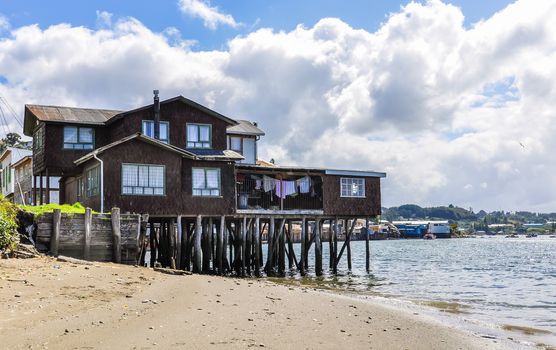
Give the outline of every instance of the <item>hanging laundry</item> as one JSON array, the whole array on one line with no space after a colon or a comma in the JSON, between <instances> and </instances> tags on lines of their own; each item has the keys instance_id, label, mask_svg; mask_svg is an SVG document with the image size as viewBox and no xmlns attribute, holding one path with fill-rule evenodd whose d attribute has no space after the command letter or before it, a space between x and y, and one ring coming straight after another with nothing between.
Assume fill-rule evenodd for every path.
<instances>
[{"instance_id":1,"label":"hanging laundry","mask_svg":"<svg viewBox=\"0 0 556 350\"><path fill-rule=\"evenodd\" d=\"M283 194L282 185L282 181L277 179L274 180L275 182L276 196L280 198L285 198L285 195Z\"/></svg>"},{"instance_id":2,"label":"hanging laundry","mask_svg":"<svg viewBox=\"0 0 556 350\"><path fill-rule=\"evenodd\" d=\"M311 189L311 185L312 181L310 177L308 176L306 176L297 180L297 183L299 187L300 193L309 193Z\"/></svg>"},{"instance_id":3,"label":"hanging laundry","mask_svg":"<svg viewBox=\"0 0 556 350\"><path fill-rule=\"evenodd\" d=\"M272 191L275 187L276 180L272 178L265 175L264 177L263 175L263 188L265 192L267 192Z\"/></svg>"},{"instance_id":4,"label":"hanging laundry","mask_svg":"<svg viewBox=\"0 0 556 350\"><path fill-rule=\"evenodd\" d=\"M290 195L297 194L297 189L296 182L294 181L283 181L283 195L284 197Z\"/></svg>"},{"instance_id":5,"label":"hanging laundry","mask_svg":"<svg viewBox=\"0 0 556 350\"><path fill-rule=\"evenodd\" d=\"M257 190L261 190L262 186L262 180L255 180L255 189Z\"/></svg>"}]
</instances>

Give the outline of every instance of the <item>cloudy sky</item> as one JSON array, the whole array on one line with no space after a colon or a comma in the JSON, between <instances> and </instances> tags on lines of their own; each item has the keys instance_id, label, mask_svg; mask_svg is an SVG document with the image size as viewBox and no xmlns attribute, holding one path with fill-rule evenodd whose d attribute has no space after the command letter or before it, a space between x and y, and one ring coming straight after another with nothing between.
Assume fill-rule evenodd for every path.
<instances>
[{"instance_id":1,"label":"cloudy sky","mask_svg":"<svg viewBox=\"0 0 556 350\"><path fill-rule=\"evenodd\" d=\"M20 131L19 123L2 102L7 101L21 118L24 103L52 104L119 109L133 108L151 102L153 88L160 88L162 99L181 94L231 117L257 121L267 133L260 146L260 155L284 165L302 165L387 171L388 177L383 180L383 204L389 206L410 203L425 205L454 204L475 209L556 211L556 108L556 1L432 1L413 2L327 1L281 1L277 4L261 1L190 0L146 1L52 1L47 8L42 1L3 0L0 7L0 105L9 125L0 127L0 136L7 130Z\"/></svg>"}]
</instances>

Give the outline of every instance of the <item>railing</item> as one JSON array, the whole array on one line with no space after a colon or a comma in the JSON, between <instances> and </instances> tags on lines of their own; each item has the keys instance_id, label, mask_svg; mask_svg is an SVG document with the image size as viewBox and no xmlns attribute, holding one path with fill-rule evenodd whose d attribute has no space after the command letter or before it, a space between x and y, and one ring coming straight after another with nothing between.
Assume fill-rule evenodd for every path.
<instances>
[{"instance_id":1,"label":"railing","mask_svg":"<svg viewBox=\"0 0 556 350\"><path fill-rule=\"evenodd\" d=\"M293 176L278 178L275 176L265 176L258 174L248 174L242 173L237 175L237 206L238 210L323 210L323 202L322 179L317 176Z\"/></svg>"}]
</instances>

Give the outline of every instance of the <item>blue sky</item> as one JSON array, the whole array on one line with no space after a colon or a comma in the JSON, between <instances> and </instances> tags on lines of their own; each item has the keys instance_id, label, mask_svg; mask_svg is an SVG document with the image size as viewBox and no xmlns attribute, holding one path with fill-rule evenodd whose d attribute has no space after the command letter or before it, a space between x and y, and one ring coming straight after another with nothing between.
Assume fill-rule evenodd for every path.
<instances>
[{"instance_id":1,"label":"blue sky","mask_svg":"<svg viewBox=\"0 0 556 350\"><path fill-rule=\"evenodd\" d=\"M382 200L385 206L413 203L424 205L444 205L448 203L489 210L526 210L553 211L556 206L556 162L551 161L556 144L556 87L556 0L434 0L414 2L380 1L283 0L279 1L170 0L156 1L0 0L0 95L22 117L25 103L117 109L132 109L152 102L152 89L160 89L161 99L182 95L230 117L257 121L266 134L259 145L261 159L275 159L279 164L384 171L389 175L383 182ZM0 126L0 138L4 130L22 130L15 118Z\"/></svg>"},{"instance_id":2,"label":"blue sky","mask_svg":"<svg viewBox=\"0 0 556 350\"><path fill-rule=\"evenodd\" d=\"M0 13L7 17L13 28L37 23L42 29L55 24L64 23L91 28L97 28L97 11L106 11L113 14L114 19L130 16L139 20L153 31L162 31L169 27L177 27L184 39L198 41L193 49L204 50L221 49L228 40L238 35L244 35L261 27L268 27L277 30L291 31L299 24L311 27L322 18L329 17L339 18L353 27L373 31L377 30L390 13L399 11L401 6L406 4L410 1L389 1L352 0L348 1L318 0L289 0L273 1L255 0L241 1L212 0L209 5L218 7L221 12L232 15L236 21L243 24L238 28L231 28L224 25L213 31L205 27L200 19L191 17L180 12L176 0L147 1L141 0L109 0L87 1L65 0L1 0ZM461 8L465 16L465 25L469 26L478 21L489 17L512 2L505 0L454 0L448 2Z\"/></svg>"}]
</instances>

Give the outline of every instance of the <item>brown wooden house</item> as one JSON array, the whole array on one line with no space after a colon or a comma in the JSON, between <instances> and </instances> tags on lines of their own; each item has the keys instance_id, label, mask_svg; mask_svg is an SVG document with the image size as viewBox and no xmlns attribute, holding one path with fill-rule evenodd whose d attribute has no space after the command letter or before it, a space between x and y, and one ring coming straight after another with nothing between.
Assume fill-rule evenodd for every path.
<instances>
[{"instance_id":1,"label":"brown wooden house","mask_svg":"<svg viewBox=\"0 0 556 350\"><path fill-rule=\"evenodd\" d=\"M38 204L43 197L40 192L49 190L36 182L44 177L60 176L60 203L80 202L98 211L107 211L112 207L119 207L122 212L148 214L152 217L267 215L302 215L372 217L380 214L380 178L386 174L377 172L257 165L257 143L264 133L256 124L243 120L234 120L181 96L160 102L156 91L153 104L126 111L31 105L25 105L24 135L33 136L33 170L35 186L34 202Z\"/></svg>"}]
</instances>

